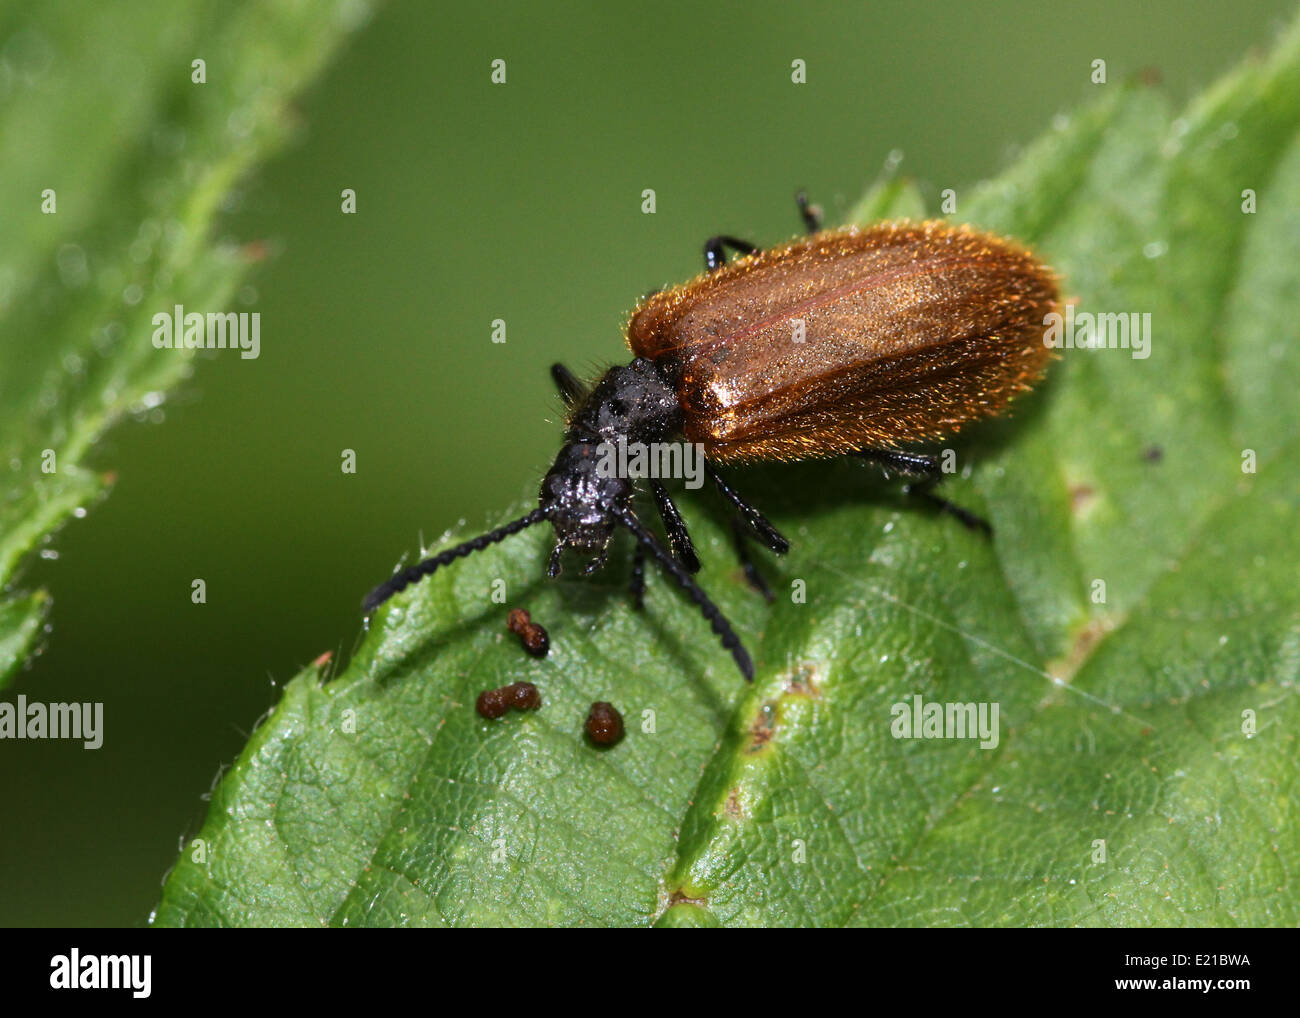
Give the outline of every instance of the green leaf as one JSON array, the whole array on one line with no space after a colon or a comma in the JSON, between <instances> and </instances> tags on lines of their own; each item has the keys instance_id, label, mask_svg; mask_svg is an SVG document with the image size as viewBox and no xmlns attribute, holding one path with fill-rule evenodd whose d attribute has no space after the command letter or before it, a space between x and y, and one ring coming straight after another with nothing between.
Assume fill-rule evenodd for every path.
<instances>
[{"instance_id":1,"label":"green leaf","mask_svg":"<svg viewBox=\"0 0 1300 1018\"><path fill-rule=\"evenodd\" d=\"M177 304L206 313L224 310L260 248L213 241L214 222L233 186L290 134L287 103L315 74L365 7L345 0L323 5L286 0L264 3L157 2L123 5L88 1L51 7L17 2L0 5L5 44L0 69L0 211L0 434L0 687L35 649L49 603L46 594L14 593L21 564L60 524L98 499L112 480L84 466L90 448L107 427L128 414L143 418L157 413L169 389L190 372L194 351L154 349L152 316ZM191 81L194 59L205 60L206 82Z\"/></svg>"},{"instance_id":2,"label":"green leaf","mask_svg":"<svg viewBox=\"0 0 1300 1018\"><path fill-rule=\"evenodd\" d=\"M704 562L702 578L755 653L759 677L749 688L683 596L654 575L643 613L628 604L625 566L586 580L541 580L549 536L536 529L458 563L385 605L349 667L327 684L315 666L297 677L214 794L209 818L168 879L155 924L1032 925L1296 925L1300 910L1287 876L1300 847L1296 796L1300 615L1293 525L1300 487L1292 406L1297 374L1294 269L1300 253L1300 30L1291 30L1268 59L1242 67L1176 118L1152 89L1110 85L1100 103L1057 125L1001 178L959 198L959 218L1029 242L1058 269L1079 312L1151 312L1151 357L1120 350L1065 350L1045 383L1008 418L971 431L945 493L992 519L992 542L914 506L856 462L805 464L745 471L742 488L794 539L789 556L763 564L780 596L769 609L746 586L706 499L685 499ZM892 706L927 701L998 705L999 742L894 738ZM485 722L473 710L478 691L522 679L538 684L542 710ZM592 700L611 700L627 719L627 738L605 751L584 743L581 723ZM532 661L504 629L504 613L522 604L551 631L551 655ZM874 214L916 214L915 190L888 179L861 206ZM1257 191L1258 213L1243 213L1243 190ZM806 585L806 604L784 595L797 580ZM503 580L509 606L490 598Z\"/></svg>"}]
</instances>

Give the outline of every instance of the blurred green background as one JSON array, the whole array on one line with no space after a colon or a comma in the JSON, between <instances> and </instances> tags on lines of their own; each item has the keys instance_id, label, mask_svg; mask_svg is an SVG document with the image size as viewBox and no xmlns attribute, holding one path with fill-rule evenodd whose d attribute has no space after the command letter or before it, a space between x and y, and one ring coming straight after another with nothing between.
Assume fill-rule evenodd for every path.
<instances>
[{"instance_id":1,"label":"blurred green background","mask_svg":"<svg viewBox=\"0 0 1300 1018\"><path fill-rule=\"evenodd\" d=\"M556 447L558 408L545 368L558 357L583 373L625 357L618 328L639 294L698 272L702 240L723 231L768 244L796 232L793 189L804 185L835 221L896 149L931 201L994 173L1059 115L1091 99L1090 61L1107 59L1111 82L1154 68L1178 103L1270 39L1294 5L1263 0L1218 7L1114 1L1075 11L1020 1L977 10L962 3L580 5L400 3L381 8L299 105L304 136L241 188L220 232L240 240L266 239L276 253L250 279L263 328L260 360L207 356L162 412L164 423L119 425L95 451L90 464L120 475L112 496L56 537L57 560L34 560L23 581L54 593L53 627L45 652L8 692L46 701L103 700L107 737L96 753L56 741L0 744L1 923L8 925L143 925L183 835L197 831L209 786L293 672L326 650L346 657L360 633L359 597L406 555L462 518L477 526L514 499L531 496ZM207 605L190 603L191 578L207 579ZM507 85L488 83L492 59L507 60ZM356 189L358 214L340 214L340 190ZM508 343L490 343L490 322L506 319ZM790 83L793 59L807 61L807 85ZM641 214L642 189L657 191L657 214ZM357 451L357 474L340 472L342 449Z\"/></svg>"}]
</instances>

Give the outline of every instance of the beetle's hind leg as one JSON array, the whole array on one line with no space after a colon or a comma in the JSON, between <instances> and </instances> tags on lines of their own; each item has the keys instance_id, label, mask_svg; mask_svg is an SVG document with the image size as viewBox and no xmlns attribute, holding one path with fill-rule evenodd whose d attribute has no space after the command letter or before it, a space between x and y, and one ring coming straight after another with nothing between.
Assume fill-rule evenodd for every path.
<instances>
[{"instance_id":1,"label":"beetle's hind leg","mask_svg":"<svg viewBox=\"0 0 1300 1018\"><path fill-rule=\"evenodd\" d=\"M981 533L988 538L994 533L991 524L984 518L934 493L931 489L939 482L936 478L907 484L903 489L905 493L927 503L938 511L950 514L960 521L968 529Z\"/></svg>"},{"instance_id":2,"label":"beetle's hind leg","mask_svg":"<svg viewBox=\"0 0 1300 1018\"><path fill-rule=\"evenodd\" d=\"M933 489L944 477L937 458L926 455L886 449L865 449L856 451L854 455L875 463L887 471L891 470L916 479L904 485L903 492L926 503L938 511L952 515L969 529L991 536L992 528L988 521L974 513L934 493Z\"/></svg>"},{"instance_id":3,"label":"beetle's hind leg","mask_svg":"<svg viewBox=\"0 0 1300 1018\"><path fill-rule=\"evenodd\" d=\"M893 471L913 478L938 481L943 475L937 458L928 455L889 449L866 448L855 451L853 455L874 462L886 472Z\"/></svg>"}]
</instances>

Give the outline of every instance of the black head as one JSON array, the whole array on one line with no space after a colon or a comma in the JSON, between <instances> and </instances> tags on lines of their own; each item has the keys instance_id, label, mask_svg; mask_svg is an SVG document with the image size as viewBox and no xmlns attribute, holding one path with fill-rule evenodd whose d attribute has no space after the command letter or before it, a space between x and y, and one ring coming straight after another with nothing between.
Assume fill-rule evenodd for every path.
<instances>
[{"instance_id":1,"label":"black head","mask_svg":"<svg viewBox=\"0 0 1300 1018\"><path fill-rule=\"evenodd\" d=\"M658 442L675 432L681 424L680 408L674 389L651 361L640 357L628 365L611 368L573 407L566 434L567 440L540 486L539 505L553 524L556 541L547 572L552 578L560 574L562 553L568 548L589 557L583 575L597 571L604 564L618 515L629 507L633 490L631 481L617 472L619 443Z\"/></svg>"}]
</instances>

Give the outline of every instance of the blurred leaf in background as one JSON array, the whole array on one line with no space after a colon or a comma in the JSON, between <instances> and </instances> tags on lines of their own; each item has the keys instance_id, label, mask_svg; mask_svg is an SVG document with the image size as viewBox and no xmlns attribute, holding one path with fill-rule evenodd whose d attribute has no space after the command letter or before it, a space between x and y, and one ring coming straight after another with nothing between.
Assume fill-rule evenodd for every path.
<instances>
[{"instance_id":1,"label":"blurred leaf in background","mask_svg":"<svg viewBox=\"0 0 1300 1018\"><path fill-rule=\"evenodd\" d=\"M125 415L156 416L171 387L189 372L194 350L154 348L152 317L179 304L199 313L219 313L232 303L249 264L262 256L262 247L213 237L213 220L239 180L287 137L293 124L287 103L316 75L344 35L367 18L368 5L351 0L323 3L287 0L262 3L162 2L106 4L90 2L43 4L9 3L0 13L0 220L0 533L0 687L37 649L49 600L43 591L24 592L16 579L20 566L70 515L83 515L113 479L82 466L87 451L108 426Z\"/></svg>"},{"instance_id":2,"label":"blurred leaf in background","mask_svg":"<svg viewBox=\"0 0 1300 1018\"><path fill-rule=\"evenodd\" d=\"M1151 313L1151 352L1070 350L1012 418L980 428L955 448L968 471L947 492L993 520L994 542L902 504L857 463L808 464L747 472L744 488L795 541L789 557L766 566L778 589L807 588L806 604L781 596L769 610L745 587L705 498L684 506L706 563L701 577L755 652L759 679L747 688L685 598L655 577L642 613L625 601L625 569L589 581L540 579L547 535L535 530L454 566L384 606L351 664L325 685L319 666L301 673L214 793L208 820L170 875L153 921L160 925L620 924L635 925L1295 925L1300 903L1287 872L1300 847L1295 785L1300 616L1292 525L1300 496L1292 402L1297 377L1294 271L1300 248L1300 33L1294 26L1265 60L1250 61L1175 116L1156 89L1126 85L1056 125L1004 175L960 200L955 217L1027 241L1058 269L1080 311ZM998 745L893 737L894 706L913 699L999 705ZM487 723L472 708L477 691L522 679L539 684L545 707ZM591 701L612 700L628 720L628 737L600 752L579 737ZM526 606L552 633L549 658L530 660L503 629L507 607ZM917 211L919 196L890 181L858 207L861 218ZM489 598L503 579L510 605Z\"/></svg>"}]
</instances>

